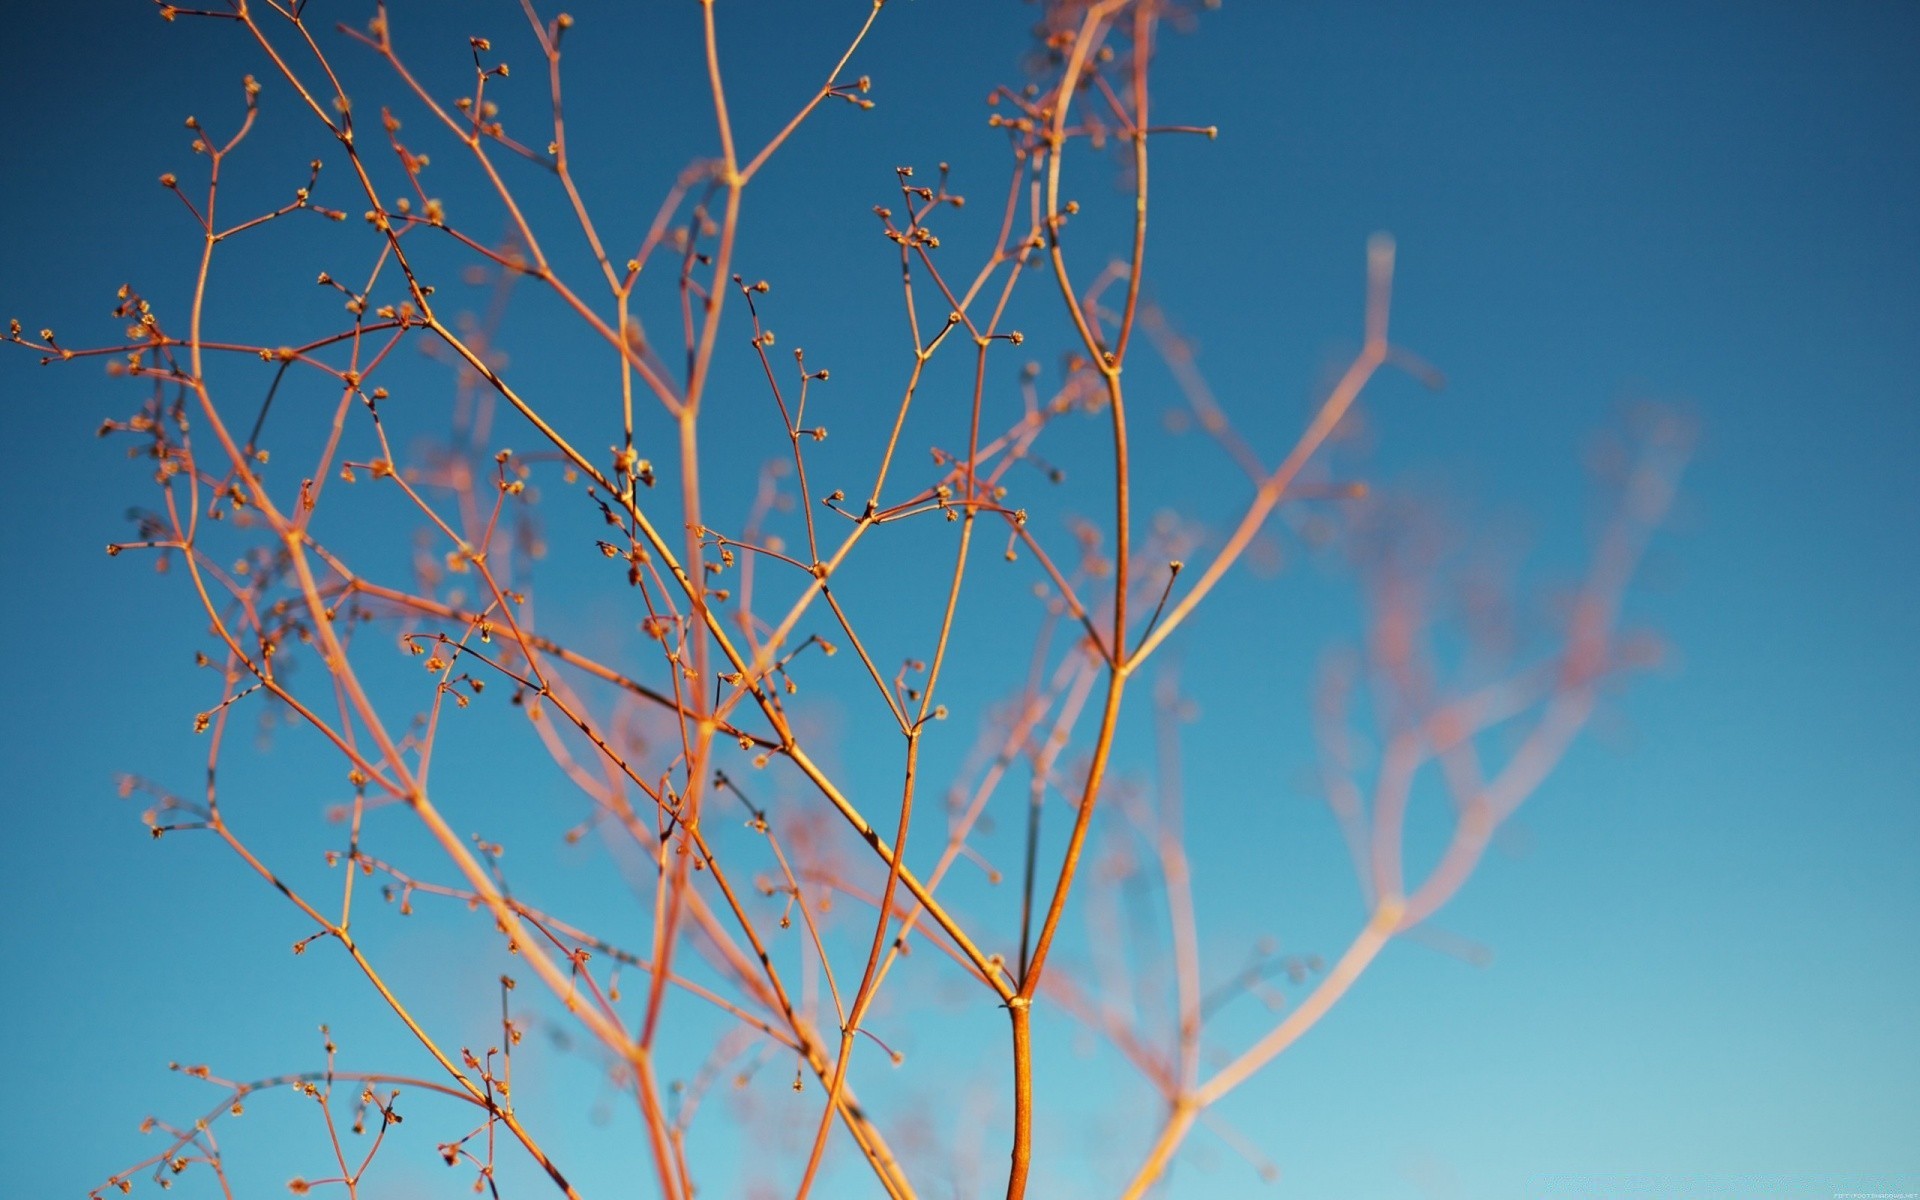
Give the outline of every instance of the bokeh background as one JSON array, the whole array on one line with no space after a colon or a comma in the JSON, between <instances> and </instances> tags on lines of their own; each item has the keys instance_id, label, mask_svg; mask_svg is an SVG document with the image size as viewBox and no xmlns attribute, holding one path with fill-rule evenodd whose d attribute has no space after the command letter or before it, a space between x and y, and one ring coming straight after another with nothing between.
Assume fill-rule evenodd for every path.
<instances>
[{"instance_id":1,"label":"bokeh background","mask_svg":"<svg viewBox=\"0 0 1920 1200\"><path fill-rule=\"evenodd\" d=\"M1152 296L1195 341L1216 393L1271 459L1358 337L1364 240L1389 229L1400 242L1394 333L1449 376L1438 397L1396 378L1373 391L1353 474L1435 500L1506 549L1534 548L1523 587L1537 601L1578 564L1596 512L1580 466L1595 434L1648 400L1688 412L1700 433L1682 502L1629 608L1674 647L1671 665L1620 694L1439 925L1492 952L1480 967L1414 943L1394 947L1330 1019L1222 1110L1282 1168L1270 1185L1222 1144L1198 1134L1167 1194L1180 1197L1808 1196L1920 1189L1920 476L1915 347L1920 345L1920 8L1897 4L1283 5L1240 0L1166 40L1155 83L1157 118L1220 126L1219 140L1164 141L1156 158ZM149 1111L184 1119L213 1098L165 1069L173 1059L248 1077L313 1066L327 1021L356 1065L421 1069L336 954L288 955L302 922L209 839L151 840L115 787L124 771L191 788L204 751L189 729L214 683L190 667L200 628L182 581L100 553L148 491L141 468L92 431L136 399L92 366L40 369L17 347L1 367L6 621L4 902L6 1195L75 1196L148 1150L134 1126ZM244 72L269 73L232 27L161 20L139 3L8 5L0 77L10 133L0 173L0 312L80 345L113 338L112 289L129 280L160 304L179 303L198 247L184 212L151 181L164 170L197 179L181 117L229 126ZM891 199L893 166L948 161L976 206L946 220L956 246L986 240L1006 157L980 103L992 84L1019 81L1034 11L1023 4L894 0L851 69L874 77L873 112L829 105L774 164L749 200L741 270L773 281L771 324L834 374L833 449L860 463L905 371L895 260L867 210ZM1359 633L1351 584L1334 565L1281 543L1282 575L1229 588L1178 641L1183 680L1207 718L1187 731L1187 800L1216 972L1264 934L1301 953L1336 953L1361 915L1334 824L1301 780L1314 764L1308 689L1322 651ZM581 6L568 61L573 144L588 197L626 237L644 227L671 175L715 145L698 69L695 5ZM734 112L750 144L780 126L864 15L864 0L719 5ZM1098 1195L1137 1158L1151 1103L1067 1053L1041 1065L1058 1158L1045 1195ZM590 1195L631 1193L640 1148L618 1098L597 1095L593 1063L545 1042L527 1067L562 1158ZM229 777L248 831L320 881L338 769L292 744ZM216 286L215 319L279 342L319 311L309 281L341 236L314 223L275 229ZM427 78L458 86L470 33L491 35L516 75L499 86L537 132L542 87L514 5L403 4L395 31ZM494 965L466 954L457 911L372 933L412 983L448 997L430 1016L484 1040ZM580 816L550 770L475 764L435 772L473 828L532 811L557 830ZM571 420L607 418L538 300L516 296L503 346ZM241 195L278 201L325 142L269 78L261 133L235 165ZM1208 444L1153 434L1151 500L1217 523L1244 492ZM322 1170L309 1121L262 1104L222 1138L261 1187ZM564 894L614 878L595 851L550 840L517 848L515 863ZM458 1192L421 1131L395 1160L381 1196ZM443 425L449 375L425 360L400 366L421 398L416 427ZM578 545L557 544L549 582L599 620ZM1091 212L1125 209L1110 165L1083 158L1073 185ZM992 695L989 654L956 668L951 705L974 712ZM919 1034L926 1055L974 1030L999 1054L997 1013ZM1099 471L1092 422L1054 449L1069 473ZM737 350L724 402L772 422ZM401 98L395 108L453 178L457 156ZM928 631L876 615L877 637L909 654ZM970 1151L989 1191L1005 1157L996 1132ZM992 1106L1003 1069L991 1056L964 1083ZM1148 426L1175 397L1165 379L1142 375ZM1136 724L1122 766L1149 765ZM778 445L742 451L740 482ZM321 26L360 7L313 3ZM360 80L379 73L342 45Z\"/></svg>"}]
</instances>

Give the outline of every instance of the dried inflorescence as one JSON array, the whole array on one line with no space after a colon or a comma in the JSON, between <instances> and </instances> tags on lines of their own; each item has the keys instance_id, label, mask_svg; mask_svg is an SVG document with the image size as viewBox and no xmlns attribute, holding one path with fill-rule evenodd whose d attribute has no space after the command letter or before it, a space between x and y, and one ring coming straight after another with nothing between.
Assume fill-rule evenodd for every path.
<instances>
[{"instance_id":1,"label":"dried inflorescence","mask_svg":"<svg viewBox=\"0 0 1920 1200\"><path fill-rule=\"evenodd\" d=\"M1636 643L1616 634L1623 588L1672 495L1685 439L1663 424L1622 471L1619 509L1549 653L1451 681L1434 648L1425 560L1381 555L1367 572L1377 599L1366 656L1331 666L1318 704L1326 794L1350 844L1368 919L1330 963L1266 945L1208 984L1183 825L1176 729L1189 714L1170 671L1155 686L1159 771L1151 788L1118 777L1112 754L1132 684L1286 507L1366 502L1367 488L1308 471L1382 368L1438 378L1387 336L1393 243L1371 243L1362 347L1276 464L1234 429L1172 324L1144 301L1150 148L1159 136L1216 135L1213 126L1152 124L1148 74L1167 6L1148 0L1048 4L1034 83L995 90L988 124L1007 139L1012 161L991 251L966 274L930 223L972 219L942 163L930 182L902 166L875 218L899 265L910 361L871 480L823 488L817 477L825 367L774 353L782 287L739 268L735 238L759 171L827 99L871 108L872 79L844 75L882 8L876 2L810 100L757 151L735 143L710 1L702 7L720 157L674 179L628 258L614 253L574 180L561 101L561 45L575 21L524 11L552 99L540 136L516 141L497 98L509 66L489 38L471 37L469 90L441 97L407 68L384 9L349 41L385 63L403 96L510 219L505 241L473 232L462 205L427 190L450 167L408 143L387 107L370 138L301 4L161 14L238 22L259 43L272 82L335 141L323 208L320 159L284 206L223 225L223 172L254 126L263 87L249 77L237 130L223 142L190 118L201 183L164 176L206 245L189 306L173 314L122 288L125 342L91 350L8 334L52 363L98 358L150 390L136 413L102 425L151 466L159 501L110 553L141 549L184 571L213 628L214 698L190 722L209 742L205 796L187 801L138 780L154 835L190 829L215 836L313 922L294 950L335 945L439 1067L432 1080L336 1071L329 1039L324 1071L240 1084L189 1068L226 1094L157 1154L106 1183L226 1169L213 1127L256 1093L292 1090L316 1106L340 1169L289 1187L358 1192L407 1092L468 1107L478 1119L435 1151L496 1195L495 1152L515 1143L566 1196L577 1193L511 1097L513 1049L536 1020L591 1054L640 1111L658 1193L688 1200L702 1175L687 1138L706 1093L778 1062L819 1108L771 1118L795 1141L797 1195L814 1188L838 1128L881 1192L912 1197L928 1154L913 1129L855 1096L855 1050L866 1040L904 1061L872 1023L908 975L963 983L960 1006L1004 1009L1011 1027L1011 1121L1007 1195L1023 1196L1035 1157L1033 1041L1078 1023L1110 1043L1164 1104L1164 1120L1124 1194L1148 1190L1200 1120L1269 1172L1272 1166L1210 1108L1314 1025L1386 946L1440 910L1587 720L1604 679L1636 664ZM589 811L562 839L602 838L644 902L640 933L590 932L507 884L505 843L461 830L461 798L428 783L434 754L460 710L504 698ZM216 787L234 715L251 708L318 734L343 761L338 906L302 891L253 852ZM449 1048L409 1007L354 934L371 888L402 916L436 900L472 908L519 966L500 982L499 1045ZM364 211L362 265L330 264L316 283L341 297L344 325L269 346L225 340L203 328L212 267L229 241L278 219L344 219ZM1226 530L1136 517L1128 362L1150 342L1185 393L1188 415L1248 476L1254 495ZM596 429L563 431L496 345L512 288L541 290L579 320L618 378ZM1040 619L1030 655L1004 650L1008 698L990 712L961 712L946 686L958 614L980 591L976 535L1030 576ZM925 652L890 662L874 644L872 615L896 603L845 583L903 525L923 540L952 524L951 563L930 580ZM532 566L552 544L610 559L601 587L638 622L639 643L618 659L561 638L566 592L537 609ZM1076 517L1064 549L1034 517L1064 474L1038 448L1065 417L1101 421L1113 480L1100 517ZM1083 149L1116 153L1134 203L1130 245L1099 269L1072 236L1082 206L1061 192L1062 161ZM445 437L421 450L388 431L392 355L408 342L428 347L459 372ZM783 455L759 472L742 471L730 428L709 418L720 354L748 354L763 376ZM1028 339L1010 315L1027 290L1051 297L1073 332L1057 389L1044 395L1037 365L1019 365L1019 416L995 426L996 367ZM1109 891L1145 884L1166 901L1165 975L1135 980L1099 954ZM949 715L975 717L980 737L945 796L945 837L908 853L927 731ZM1407 878L1402 835L1414 776L1432 764L1456 801L1453 839L1425 877ZM963 359L972 393L922 467L898 453L931 364ZM424 249L457 247L497 296L483 322L448 312ZM411 547L411 576L393 581L354 523L333 523L347 488L370 489L388 535ZM1208 1022L1247 994L1284 1008L1267 1033L1213 1064ZM573 229L538 230L499 166L509 158L535 163L564 197ZM841 718L845 757L897 762L898 791L880 800L833 768L814 713ZM1018 890L1007 920L971 917L951 899L956 871ZM330 420L274 411L289 377L331 388ZM402 865L382 849L397 819L426 832L440 861ZM1056 952L1069 906L1089 896L1091 961ZM545 247L570 234L584 240L598 278L569 282ZM1383 747L1376 763L1351 752L1355 695L1366 690ZM654 337L638 314L657 282L678 318L678 346ZM954 1102L940 1112L953 1153L993 1111ZM661 1079L660 1053L694 1041L712 1047L687 1078ZM272 365L265 395L236 393L223 359ZM995 862L981 837L994 824L1017 832L1018 862ZM712 492L744 491L746 519L729 528ZM1519 728L1514 751L1496 760L1479 735ZM1164 1022L1128 998L1158 987L1170 1002ZM940 1007L919 997L887 1011L897 1025ZM514 1014L515 976L545 993ZM396 683L395 648L426 676ZM658 405L664 436L648 441L647 404Z\"/></svg>"}]
</instances>

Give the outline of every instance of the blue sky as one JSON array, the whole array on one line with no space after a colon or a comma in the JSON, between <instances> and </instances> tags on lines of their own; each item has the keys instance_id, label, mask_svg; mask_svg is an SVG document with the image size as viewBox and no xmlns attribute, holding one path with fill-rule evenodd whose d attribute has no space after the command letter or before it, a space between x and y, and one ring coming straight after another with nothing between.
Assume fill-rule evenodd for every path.
<instances>
[{"instance_id":1,"label":"blue sky","mask_svg":"<svg viewBox=\"0 0 1920 1200\"><path fill-rule=\"evenodd\" d=\"M1911 349L1920 343L1920 9L1890 4L1284 5L1238 0L1167 42L1154 87L1159 118L1220 126L1217 142L1166 140L1156 152L1152 295L1197 342L1214 390L1271 461L1358 334L1364 240L1383 228L1399 239L1394 335L1447 372L1440 396L1392 378L1368 395L1366 479L1440 498L1475 528L1539 548L1529 596L1574 567L1592 514L1581 454L1629 403L1658 400L1692 414L1700 448L1630 615L1671 642L1674 662L1619 696L1439 924L1494 951L1483 968L1410 944L1394 946L1334 1015L1221 1110L1282 1168L1272 1186L1206 1133L1176 1170L1171 1197L1828 1196L1838 1191L1920 1190L1920 634L1920 398ZM149 839L113 783L126 770L189 787L204 752L189 730L210 681L190 668L200 624L181 581L99 553L147 494L140 470L92 430L135 398L90 367L39 370L19 351L2 365L11 686L0 699L10 786L0 873L13 1082L0 1106L15 1139L14 1194L74 1195L145 1152L137 1120L197 1111L203 1095L164 1071L176 1059L258 1076L312 1065L323 1020L362 1065L415 1063L335 955L288 956L302 923L209 841ZM152 178L194 175L180 118L231 121L243 72L268 73L232 29L161 21L130 3L23 9L0 50L0 90L14 130L0 176L0 313L82 344L112 338L111 293L124 280L177 305L196 249L192 227ZM851 69L874 77L874 111L828 106L775 162L748 201L742 270L773 280L771 324L834 372L832 462L858 463L902 373L897 271L871 225L897 164L949 161L975 205L945 220L957 249L987 239L1005 151L983 123L986 89L1018 77L1027 6L895 0ZM1357 633L1349 582L1309 554L1292 554L1285 574L1224 589L1173 646L1206 720L1187 731L1189 820L1218 974L1264 933L1301 952L1336 953L1361 916L1335 826L1296 782L1313 764L1308 687L1323 648ZM624 229L643 227L672 173L713 148L690 6L600 13L582 3L568 89L583 190ZM778 129L865 11L862 2L720 5L721 38L745 142ZM1152 1104L1066 1051L1042 1059L1040 1085L1061 1147L1047 1195L1101 1195L1136 1156ZM344 240L315 224L273 229L247 266L216 278L215 320L272 341L316 318L310 276ZM235 766L254 834L316 878L337 768L288 736L286 753ZM404 5L396 29L428 79L459 83L467 33L494 35L532 122L541 90L515 5ZM538 1083L582 1180L612 1195L639 1159L624 1114L594 1127L592 1070L555 1052ZM471 925L425 912L416 930L377 933L447 1027L488 1036L469 999L495 971L438 949ZM475 829L531 805L557 830L578 817L549 771L511 761L437 776ZM1146 501L1225 520L1245 493L1209 447L1152 433ZM509 350L569 421L604 420L549 306L522 297ZM270 80L260 135L235 166L243 195L277 199L324 144ZM276 1187L314 1146L310 1131L262 1102L226 1143ZM1001 1102L1000 1015L957 1011L918 1050L977 1054L982 1103ZM570 898L610 885L605 857L550 841L519 849L526 870ZM417 1134L386 1195L465 1194ZM428 364L400 365L423 402L398 419L431 429L449 389ZM1080 164L1089 228L1127 204L1102 164ZM1099 473L1097 427L1086 424L1057 453L1074 479ZM974 658L955 665L953 705L978 714L991 674ZM591 569L554 566L552 581L592 626ZM740 354L721 378L758 422L763 401ZM908 653L927 631L876 617L877 638ZM461 170L417 114L395 104L450 177ZM1122 742L1122 769L1149 768L1139 722ZM1142 372L1145 414L1170 403L1166 378ZM1028 289L1037 344L1049 335L1045 289ZM1257 687L1206 668L1253 661ZM995 1131L980 1152L990 1181L1004 1155ZM991 644L988 613L962 632ZM967 737L928 751L950 765Z\"/></svg>"}]
</instances>

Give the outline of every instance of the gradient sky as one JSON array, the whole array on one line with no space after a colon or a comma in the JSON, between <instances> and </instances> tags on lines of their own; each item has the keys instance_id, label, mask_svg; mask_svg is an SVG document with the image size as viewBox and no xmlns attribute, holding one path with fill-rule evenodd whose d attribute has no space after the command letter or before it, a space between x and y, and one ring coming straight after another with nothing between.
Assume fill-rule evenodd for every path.
<instances>
[{"instance_id":1,"label":"gradient sky","mask_svg":"<svg viewBox=\"0 0 1920 1200\"><path fill-rule=\"evenodd\" d=\"M1396 946L1323 1025L1223 1109L1283 1170L1273 1186L1203 1133L1176 1172L1171 1197L1826 1197L1840 1191L1920 1191L1920 804L1920 398L1920 8L1909 4L1286 4L1236 0L1167 43L1154 85L1159 118L1219 125L1219 141L1168 142L1157 158L1153 294L1198 341L1213 387L1270 459L1357 332L1364 239L1383 228L1399 239L1395 335L1449 375L1438 398L1396 379L1370 396L1368 479L1426 489L1543 547L1549 569L1575 563L1589 505L1579 461L1592 436L1634 400L1677 404L1701 429L1681 508L1629 610L1673 643L1676 665L1637 682L1522 815L1515 852L1493 856L1439 924L1495 952L1479 969L1415 944ZM10 1079L0 1104L14 1147L0 1193L72 1197L146 1151L133 1126L150 1110L184 1118L204 1097L164 1071L175 1058L257 1076L313 1064L318 1022L332 1021L363 1066L404 1051L335 956L285 954L302 925L213 844L148 838L113 783L126 770L186 786L204 753L188 729L211 681L189 668L198 623L180 582L100 553L148 491L120 445L90 435L135 398L90 367L39 370L19 350L0 361L10 674L0 705L8 783L0 866ZM0 93L12 132L0 166L0 314L83 344L112 338L111 290L128 278L161 301L177 297L196 247L185 217L152 178L193 169L180 117L231 118L240 74L268 72L231 29L160 20L130 2L12 5L0 47ZM886 200L893 164L952 161L960 188L984 199L1002 186L1003 146L982 125L986 89L1017 77L1031 11L1023 4L896 0L852 68L874 76L874 112L830 107L782 154L748 205L742 269L775 280L776 326L824 354L848 400L883 394L898 380L899 298L867 207ZM1304 564L1276 582L1226 590L1178 648L1208 721L1188 735L1190 818L1223 972L1260 932L1302 951L1336 952L1361 915L1333 823L1290 782L1313 763L1305 687L1320 649L1355 630L1334 574ZM583 187L600 208L643 222L673 172L714 146L699 88L691 4L615 10L582 0L569 84ZM738 121L761 136L779 126L865 11L864 2L723 3L721 33ZM539 88L514 5L404 4L400 31L432 78L459 79L466 33L493 33L531 106ZM235 327L269 328L322 242L300 229L272 243L287 269L219 280ZM1218 519L1239 501L1211 450L1152 438L1171 466L1150 495ZM237 786L286 785L251 818L311 860L325 792L266 760ZM272 84L250 186L272 196L322 144ZM552 1085L583 1182L615 1195L633 1147L588 1128L589 1095L567 1093ZM1132 1125L1062 1125L1097 1175L1051 1177L1049 1195L1105 1194L1093 1184L1136 1158L1145 1105ZM1236 629L1281 627L1254 696L1205 679ZM293 1173L272 1113L223 1135L273 1182ZM1062 1113L1098 1107L1107 1075L1061 1060L1043 1077ZM417 1138L390 1195L464 1192ZM436 979L466 971L423 934L393 944ZM519 362L567 389L564 353L540 349L536 324ZM530 846L548 870L589 874L593 860ZM1083 164L1088 208L1126 201Z\"/></svg>"}]
</instances>

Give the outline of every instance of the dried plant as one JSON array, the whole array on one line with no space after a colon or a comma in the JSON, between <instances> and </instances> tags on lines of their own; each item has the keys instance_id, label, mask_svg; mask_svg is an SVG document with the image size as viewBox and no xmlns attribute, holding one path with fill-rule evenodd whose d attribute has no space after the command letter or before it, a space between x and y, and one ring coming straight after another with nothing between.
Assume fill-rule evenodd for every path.
<instances>
[{"instance_id":1,"label":"dried plant","mask_svg":"<svg viewBox=\"0 0 1920 1200\"><path fill-rule=\"evenodd\" d=\"M1001 201L987 217L963 206L945 169L901 170L874 213L898 262L907 339L882 451L859 479L822 468L829 370L776 344L775 316L827 323L835 314L785 306L739 259L737 239L763 168L803 124L874 104L860 46L878 19L865 9L817 89L764 146L736 142L712 0L702 2L717 155L664 187L656 207L589 206L569 158L561 53L575 22L525 2L517 53L545 69L551 107L507 131L504 52L483 36L465 92L443 95L411 69L385 6L358 29L318 24L297 0L160 11L243 34L261 63L237 122L188 120L200 165L162 179L202 242L188 300L154 304L122 288L125 341L88 350L26 336L46 363L103 361L145 392L140 406L107 423L152 469L157 498L123 542L183 576L210 621L211 700L192 722L208 742L205 794L183 797L135 778L154 836L190 831L222 842L312 924L295 950L337 953L430 1059L417 1076L335 1068L248 1082L181 1067L221 1091L198 1120L150 1125L165 1145L100 1189L129 1191L143 1178L229 1180L223 1133L258 1093L293 1093L324 1131L333 1172L291 1188L360 1194L399 1140L401 1103L435 1105L438 1156L481 1190L501 1194L496 1167L530 1159L561 1194L578 1195L544 1132L577 1107L527 1111L513 1102L515 1047L537 1022L571 1037L639 1111L645 1146L632 1149L659 1196L686 1200L710 1168L687 1152L699 1121L732 1121L769 1148L767 1194L1030 1190L1035 1115L1061 1083L1035 1071L1035 1042L1090 1031L1136 1072L1160 1107L1122 1194L1139 1197L1161 1181L1197 1124L1268 1169L1256 1136L1230 1126L1215 1107L1338 1002L1393 939L1420 932L1594 712L1599 690L1651 656L1646 640L1618 631L1623 590L1670 501L1686 441L1671 419L1649 417L1612 472L1613 513L1577 592L1540 653L1481 575L1452 574L1443 538L1317 464L1382 369L1433 372L1388 336L1394 245L1369 249L1360 349L1276 464L1234 429L1188 344L1146 299L1151 149L1162 137L1214 137L1149 115L1163 0L1056 0L1043 13L1031 81L994 90L989 122L1011 149ZM1313 713L1326 796L1345 834L1366 916L1347 948L1324 958L1260 948L1227 971L1208 968L1195 898L1209 867L1183 837L1179 726L1189 714L1171 667L1144 680L1277 515L1339 528L1372 598L1365 650L1329 659ZM244 712L320 740L339 764L330 896L301 884L250 842L248 804L228 805L219 787ZM484 915L472 952L517 960L499 980L498 1042L457 1046L417 1014L360 932L420 905L462 905ZM279 221L345 222L317 283L345 303L332 326L290 328L283 343L226 338L205 319L216 266ZM1136 512L1139 409L1128 384L1142 353L1179 382L1182 419L1218 440L1252 492L1226 529ZM551 381L506 366L514 291L555 301L591 339L605 386L586 419L555 415ZM591 930L508 877L508 841L598 839L628 880ZM283 97L333 142L289 198L236 216L227 198L264 97ZM973 1046L1002 1095L970 1098L944 1062L919 1078L889 1042L916 1022L1004 1009L1011 1045ZM465 812L475 771L546 755L579 797L573 813L544 800L516 814L523 829L483 835ZM451 364L457 383L436 437L397 429L387 381L402 347L417 344ZM1109 468L1099 517L1051 499L1046 441L1098 429ZM1063 164L1081 156L1131 194L1130 236L1077 238L1079 207L1063 190ZM1430 869L1408 873L1404 829L1416 778L1431 766L1452 799L1452 836ZM992 638L965 651L1005 670L997 707L948 700L965 611L984 611ZM929 842L922 750L949 729L977 729ZM1063 313L1071 340L1050 386L1011 316L1021 305ZM609 559L598 589L534 587L547 546ZM1280 1008L1262 1036L1227 1045L1213 1020L1248 995ZM1123 709L1147 698L1158 752L1117 762ZM716 395L716 360L751 355L765 377L752 399ZM350 97L345 56L384 64L390 108ZM876 647L874 624L912 625L924 648L902 663ZM1144 890L1162 908L1161 934L1130 933L1118 913ZM1009 614L987 571L1026 572L1031 616ZM571 228L538 228L523 192L563 196ZM991 248L957 263L934 230L964 225ZM491 287L497 300L483 318L459 317L444 295ZM565 274L550 247L577 238L591 255L584 276ZM906 465L906 429L938 438L931 464ZM763 421L782 453L764 469L747 468ZM458 754L457 785L430 785L430 768ZM405 54L445 55L448 45L410 32ZM1066 930L1077 906L1092 929L1082 951ZM633 638L588 632L609 611ZM897 1112L862 1099L861 1083L904 1104Z\"/></svg>"}]
</instances>

